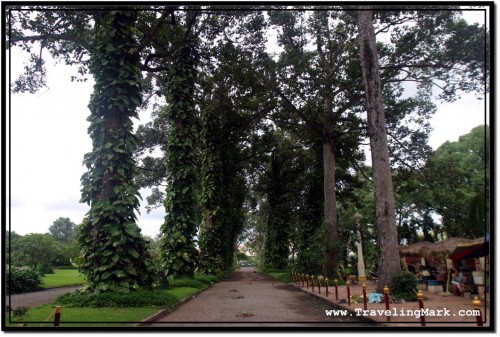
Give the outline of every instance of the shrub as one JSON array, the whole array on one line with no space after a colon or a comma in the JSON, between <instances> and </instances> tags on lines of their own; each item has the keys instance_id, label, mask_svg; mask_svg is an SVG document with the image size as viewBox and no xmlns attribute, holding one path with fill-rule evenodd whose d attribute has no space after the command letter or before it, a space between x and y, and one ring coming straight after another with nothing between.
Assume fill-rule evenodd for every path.
<instances>
[{"instance_id":1,"label":"shrub","mask_svg":"<svg viewBox=\"0 0 500 337\"><path fill-rule=\"evenodd\" d=\"M37 269L38 271L42 276L48 274L54 274L54 270L47 264L41 264Z\"/></svg>"},{"instance_id":2,"label":"shrub","mask_svg":"<svg viewBox=\"0 0 500 337\"><path fill-rule=\"evenodd\" d=\"M65 294L57 298L55 303L67 306L68 307L158 307L171 307L178 303L178 299L174 296L161 291L143 290L139 290L126 293L111 292L107 293L86 293L77 290L73 292Z\"/></svg>"},{"instance_id":3,"label":"shrub","mask_svg":"<svg viewBox=\"0 0 500 337\"><path fill-rule=\"evenodd\" d=\"M204 284L209 285L218 281L219 281L220 278L215 275L211 275L211 274L209 275L196 275L194 278L195 280Z\"/></svg>"},{"instance_id":4,"label":"shrub","mask_svg":"<svg viewBox=\"0 0 500 337\"><path fill-rule=\"evenodd\" d=\"M204 289L208 287L207 286L206 284L191 278L177 278L179 279L175 279L169 280L169 282L170 288L181 287L188 287L200 289Z\"/></svg>"},{"instance_id":5,"label":"shrub","mask_svg":"<svg viewBox=\"0 0 500 337\"><path fill-rule=\"evenodd\" d=\"M391 292L393 295L395 297L403 299L407 301L417 301L417 278L412 272L403 272L405 271L394 274L391 279Z\"/></svg>"},{"instance_id":6,"label":"shrub","mask_svg":"<svg viewBox=\"0 0 500 337\"><path fill-rule=\"evenodd\" d=\"M42 278L40 274L35 270L29 267L20 267L10 266L7 270L7 286L6 288L7 294L15 294L20 293L31 292L39 290L42 283Z\"/></svg>"},{"instance_id":7,"label":"shrub","mask_svg":"<svg viewBox=\"0 0 500 337\"><path fill-rule=\"evenodd\" d=\"M77 267L71 265L67 265L65 266L57 266L56 270L57 269L71 270L78 269Z\"/></svg>"}]
</instances>

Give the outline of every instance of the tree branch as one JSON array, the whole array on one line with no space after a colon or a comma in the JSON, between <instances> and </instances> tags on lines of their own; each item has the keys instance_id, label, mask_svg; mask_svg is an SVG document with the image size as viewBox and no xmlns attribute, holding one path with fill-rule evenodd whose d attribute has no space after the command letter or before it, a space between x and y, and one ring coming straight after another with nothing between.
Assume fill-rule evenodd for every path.
<instances>
[{"instance_id":1,"label":"tree branch","mask_svg":"<svg viewBox=\"0 0 500 337\"><path fill-rule=\"evenodd\" d=\"M164 11L153 27L149 34L145 36L145 37L137 48L136 54L138 55L141 51L149 45L157 34L159 30L161 25L169 14L173 13L173 10L167 10L169 11Z\"/></svg>"}]
</instances>

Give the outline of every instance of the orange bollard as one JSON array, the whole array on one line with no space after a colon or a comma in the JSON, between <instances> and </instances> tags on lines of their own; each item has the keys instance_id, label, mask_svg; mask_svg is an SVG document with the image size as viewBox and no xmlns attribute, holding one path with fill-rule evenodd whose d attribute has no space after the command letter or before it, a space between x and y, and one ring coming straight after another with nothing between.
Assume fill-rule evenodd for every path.
<instances>
[{"instance_id":1,"label":"orange bollard","mask_svg":"<svg viewBox=\"0 0 500 337\"><path fill-rule=\"evenodd\" d=\"M420 316L421 326L425 326L425 317L423 314L424 305L423 302L423 298L424 296L422 290L419 290L417 295L419 306L420 312L421 310Z\"/></svg>"},{"instance_id":2,"label":"orange bollard","mask_svg":"<svg viewBox=\"0 0 500 337\"><path fill-rule=\"evenodd\" d=\"M480 313L478 314L480 315L476 316L477 326L483 326L483 323L481 311L481 302L479 298L477 297L475 297L473 301L473 305L475 309Z\"/></svg>"},{"instance_id":3,"label":"orange bollard","mask_svg":"<svg viewBox=\"0 0 500 337\"><path fill-rule=\"evenodd\" d=\"M346 284L347 288L347 295L348 305L351 305L350 292L350 286L351 284L349 280L348 280Z\"/></svg>"},{"instance_id":4,"label":"orange bollard","mask_svg":"<svg viewBox=\"0 0 500 337\"><path fill-rule=\"evenodd\" d=\"M54 320L54 326L58 326L60 325L61 311L61 306L56 306Z\"/></svg>"},{"instance_id":5,"label":"orange bollard","mask_svg":"<svg viewBox=\"0 0 500 337\"><path fill-rule=\"evenodd\" d=\"M325 277L325 285L326 297L328 297L328 289L329 285L328 283L328 279L329 278Z\"/></svg>"},{"instance_id":6,"label":"orange bollard","mask_svg":"<svg viewBox=\"0 0 500 337\"><path fill-rule=\"evenodd\" d=\"M335 284L335 298L338 302L338 279L336 279L334 280Z\"/></svg>"},{"instance_id":7,"label":"orange bollard","mask_svg":"<svg viewBox=\"0 0 500 337\"><path fill-rule=\"evenodd\" d=\"M365 282L364 281L362 285L363 293L363 300L364 310L367 310L367 304L366 287L367 287Z\"/></svg>"},{"instance_id":8,"label":"orange bollard","mask_svg":"<svg viewBox=\"0 0 500 337\"><path fill-rule=\"evenodd\" d=\"M310 288L309 287L309 275L306 274L306 289Z\"/></svg>"},{"instance_id":9,"label":"orange bollard","mask_svg":"<svg viewBox=\"0 0 500 337\"><path fill-rule=\"evenodd\" d=\"M390 310L389 305L389 289L387 285L385 285L383 289L384 293L385 306L387 311L389 311ZM387 321L390 321L390 317L388 314L387 319Z\"/></svg>"}]
</instances>

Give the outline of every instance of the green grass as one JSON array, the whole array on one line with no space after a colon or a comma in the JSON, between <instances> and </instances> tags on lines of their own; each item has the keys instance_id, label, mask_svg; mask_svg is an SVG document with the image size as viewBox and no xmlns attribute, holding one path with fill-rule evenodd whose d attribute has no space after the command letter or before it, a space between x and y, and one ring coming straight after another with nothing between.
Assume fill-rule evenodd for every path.
<instances>
[{"instance_id":1,"label":"green grass","mask_svg":"<svg viewBox=\"0 0 500 337\"><path fill-rule=\"evenodd\" d=\"M62 306L61 319L60 327L115 327L132 325L158 312L162 307L112 308L91 308L87 307L81 308ZM49 305L44 305L29 309L25 316L17 317L11 316L11 323L8 322L8 315L6 319L8 327L15 327L21 324L27 324L26 327L53 327L54 318L53 314L55 307L54 303ZM188 287L181 287L161 291L159 292L175 296L179 301L200 290L199 289ZM25 322L37 322L35 323L23 323ZM82 322L80 323L68 323L70 322ZM129 324L122 322L133 322ZM87 322L95 322L93 323L85 323ZM23 328L19 327L20 331Z\"/></svg>"},{"instance_id":2,"label":"green grass","mask_svg":"<svg viewBox=\"0 0 500 337\"><path fill-rule=\"evenodd\" d=\"M270 272L266 273L268 274L274 278L286 283L291 283L292 281L292 276L290 272Z\"/></svg>"},{"instance_id":3,"label":"green grass","mask_svg":"<svg viewBox=\"0 0 500 337\"><path fill-rule=\"evenodd\" d=\"M127 308L67 308L63 307L61 313L61 322L60 327L93 327L97 326L104 327L114 327L127 325L123 323L118 322L132 322L131 324L136 324L134 322L138 322L156 313L160 309L153 307ZM25 323L29 327L53 327L54 316L53 315L55 305L50 304L29 309L26 315L21 317L11 317L11 323L8 322L8 316L6 316L7 327L15 327L24 322L37 322L35 323ZM70 322L103 322L101 323L68 323ZM20 331L23 328L19 327Z\"/></svg>"},{"instance_id":4,"label":"green grass","mask_svg":"<svg viewBox=\"0 0 500 337\"><path fill-rule=\"evenodd\" d=\"M84 280L83 276L79 274L78 270L74 269L54 269L54 274L46 274L42 279L42 287L45 289L55 288L59 287L75 285L83 284Z\"/></svg>"},{"instance_id":5,"label":"green grass","mask_svg":"<svg viewBox=\"0 0 500 337\"><path fill-rule=\"evenodd\" d=\"M198 288L188 287L177 287L179 288L174 288L161 291L174 296L179 300L181 300L189 296L194 293L198 292L199 290Z\"/></svg>"},{"instance_id":6,"label":"green grass","mask_svg":"<svg viewBox=\"0 0 500 337\"><path fill-rule=\"evenodd\" d=\"M69 307L62 305L62 307L60 327L120 327L132 325L154 314L164 307L157 306L143 307L133 307L113 308ZM6 322L7 327L14 328L19 327L19 331L22 331L21 323L33 328L53 327L55 303L48 305L44 305L29 309L26 315L19 317L11 316L11 322L8 321L9 317L6 315ZM54 270L56 274L49 274L44 277L44 281L48 279L49 282L44 283L44 287L54 287L73 284L82 284L83 278L78 275L78 270ZM191 287L176 287L165 290L158 290L160 296L163 293L171 295L180 301L199 291L199 288ZM60 279L68 277L72 283L64 282ZM204 283L197 282L203 288L207 287ZM71 322L82 322L80 323L69 323ZM25 323L27 322L36 322L34 323Z\"/></svg>"}]
</instances>

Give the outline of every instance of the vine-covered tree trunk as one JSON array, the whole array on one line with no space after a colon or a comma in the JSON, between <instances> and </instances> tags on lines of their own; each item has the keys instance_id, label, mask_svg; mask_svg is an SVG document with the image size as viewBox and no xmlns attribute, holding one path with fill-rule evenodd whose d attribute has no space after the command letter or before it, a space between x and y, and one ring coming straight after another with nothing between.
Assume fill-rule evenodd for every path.
<instances>
[{"instance_id":1,"label":"vine-covered tree trunk","mask_svg":"<svg viewBox=\"0 0 500 337\"><path fill-rule=\"evenodd\" d=\"M377 288L379 292L383 290L384 285L389 284L391 275L401 270L399 257L397 227L395 220L395 205L386 129L386 122L383 102L375 35L372 20L372 11L368 10L358 11L358 29L361 61L366 94L367 104L368 133L370 140L376 208L376 220L378 240L378 261L379 267Z\"/></svg>"},{"instance_id":2,"label":"vine-covered tree trunk","mask_svg":"<svg viewBox=\"0 0 500 337\"><path fill-rule=\"evenodd\" d=\"M265 235L263 262L264 266L268 268L279 269L286 269L288 265L288 259L290 251L289 246L291 212L289 198L290 190L288 186L289 180L288 173L291 167L291 161L287 158L280 145L278 145L271 155L271 161L269 175L267 182L267 195L270 208Z\"/></svg>"},{"instance_id":3,"label":"vine-covered tree trunk","mask_svg":"<svg viewBox=\"0 0 500 337\"><path fill-rule=\"evenodd\" d=\"M161 228L162 236L163 271L165 275L182 276L193 276L197 255L194 240L197 230L197 220L196 213L197 209L196 196L196 153L195 149L197 140L196 115L194 100L194 94L196 75L197 52L193 42L187 39L174 55L172 64L168 74L168 80L166 95L169 106L167 113L167 117L170 127L168 138L168 150L166 155L167 175L167 184L165 205L166 211L165 221Z\"/></svg>"},{"instance_id":4,"label":"vine-covered tree trunk","mask_svg":"<svg viewBox=\"0 0 500 337\"><path fill-rule=\"evenodd\" d=\"M135 210L139 208L138 189L133 180L135 169L133 153L137 141L133 133L132 117L137 117L136 109L141 101L141 76L134 37L132 32L136 19L136 12L113 10L95 14L95 39L92 51L91 63L89 68L95 79L94 91L89 104L91 114L88 119L90 123L89 131L93 144L93 151L85 155L84 162L89 171L82 176L82 202L87 202L91 207L81 227L79 241L83 252L79 270L85 275L90 289L97 292L104 291L126 291L143 286L151 286L154 281L146 243L136 222Z\"/></svg>"},{"instance_id":5,"label":"vine-covered tree trunk","mask_svg":"<svg viewBox=\"0 0 500 337\"><path fill-rule=\"evenodd\" d=\"M224 184L223 179L223 168L220 153L222 149L218 138L220 134L219 115L222 112L216 112L209 108L205 108L202 112L202 129L201 136L202 140L201 187L201 205L203 209L202 223L200 229L200 254L199 267L201 272L209 274L221 272L224 268L224 261L223 257L227 241L224 234L228 234L228 229L223 227L223 220L224 204L222 200L224 197L221 190Z\"/></svg>"}]
</instances>

